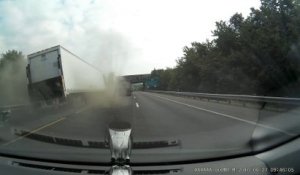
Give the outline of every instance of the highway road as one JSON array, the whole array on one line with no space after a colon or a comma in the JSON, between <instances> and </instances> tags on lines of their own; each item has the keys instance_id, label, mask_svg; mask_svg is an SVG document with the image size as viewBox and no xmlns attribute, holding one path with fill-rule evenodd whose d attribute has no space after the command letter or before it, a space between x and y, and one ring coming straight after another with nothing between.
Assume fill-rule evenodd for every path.
<instances>
[{"instance_id":1,"label":"highway road","mask_svg":"<svg viewBox=\"0 0 300 175\"><path fill-rule=\"evenodd\" d=\"M87 152L91 155L97 150L100 155L104 155L104 160L109 160L109 150L105 149L92 149L87 147L89 141L93 141L104 142L108 124L115 121L124 121L129 122L132 126L132 134L134 142L143 142L148 143L147 149L139 149L133 150L133 160L136 155L147 155L150 160L162 152L168 156L160 158L166 160L176 157L175 153L183 158L183 155L196 158L206 158L231 155L235 154L244 153L254 150L260 150L298 135L300 131L299 125L300 121L298 109L282 112L271 111L221 103L202 101L194 99L156 93L144 92L133 92L131 97L118 97L116 102L105 99L100 103L91 104L79 106L54 106L40 109L28 108L21 108L12 110L10 118L0 129L0 148L1 152L24 154L28 153L46 156L54 156L58 154L67 154L72 157L74 152L83 154ZM176 143L168 147L148 149L152 145L159 144L158 141L164 141L170 143ZM59 142L53 144L53 138L58 138ZM136 156L137 160L142 157ZM62 146L66 144L70 146Z\"/></svg>"}]
</instances>

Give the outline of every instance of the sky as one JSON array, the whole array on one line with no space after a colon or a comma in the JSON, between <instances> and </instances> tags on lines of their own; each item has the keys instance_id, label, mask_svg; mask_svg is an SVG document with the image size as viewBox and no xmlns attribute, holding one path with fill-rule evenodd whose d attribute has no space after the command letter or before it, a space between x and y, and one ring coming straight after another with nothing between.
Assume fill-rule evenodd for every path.
<instances>
[{"instance_id":1,"label":"sky","mask_svg":"<svg viewBox=\"0 0 300 175\"><path fill-rule=\"evenodd\" d=\"M176 60L184 55L182 50L184 46L189 46L192 41L204 42L208 39L212 39L212 32L215 28L215 22L221 20L228 21L231 16L235 13L241 13L246 17L250 12L250 7L258 8L260 4L260 0L139 0L17 0L0 0L0 54L13 49L22 51L26 55L32 53L54 46L61 45L88 62L94 65L103 71L113 72L123 75L149 73L154 69L164 68L168 67L173 68L176 64Z\"/></svg>"}]
</instances>

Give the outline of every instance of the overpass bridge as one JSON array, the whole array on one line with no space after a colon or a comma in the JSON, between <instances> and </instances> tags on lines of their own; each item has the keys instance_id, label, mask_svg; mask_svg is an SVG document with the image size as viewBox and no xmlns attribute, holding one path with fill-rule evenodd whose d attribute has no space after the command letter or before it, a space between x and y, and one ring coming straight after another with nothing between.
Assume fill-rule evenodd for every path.
<instances>
[{"instance_id":1,"label":"overpass bridge","mask_svg":"<svg viewBox=\"0 0 300 175\"><path fill-rule=\"evenodd\" d=\"M137 83L143 83L143 85L146 81L146 80L150 78L150 74L138 74L134 75L126 75L122 76L124 79L132 84Z\"/></svg>"}]
</instances>

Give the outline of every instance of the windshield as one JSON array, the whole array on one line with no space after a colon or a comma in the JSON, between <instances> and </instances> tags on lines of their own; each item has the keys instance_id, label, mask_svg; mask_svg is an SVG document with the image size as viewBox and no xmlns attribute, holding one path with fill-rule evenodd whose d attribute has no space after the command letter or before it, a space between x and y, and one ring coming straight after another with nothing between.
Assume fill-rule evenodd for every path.
<instances>
[{"instance_id":1,"label":"windshield","mask_svg":"<svg viewBox=\"0 0 300 175\"><path fill-rule=\"evenodd\" d=\"M2 0L0 6L0 154L43 159L88 162L110 162L112 158L118 160L118 156L135 163L152 162L171 162L206 159L255 154L272 148L299 136L300 128L299 108L300 102L300 13L299 1L294 0L218 0L206 1L192 0L140 1L136 0L72 1L65 0L43 1L18 1ZM119 153L124 148L132 150Z\"/></svg>"}]
</instances>

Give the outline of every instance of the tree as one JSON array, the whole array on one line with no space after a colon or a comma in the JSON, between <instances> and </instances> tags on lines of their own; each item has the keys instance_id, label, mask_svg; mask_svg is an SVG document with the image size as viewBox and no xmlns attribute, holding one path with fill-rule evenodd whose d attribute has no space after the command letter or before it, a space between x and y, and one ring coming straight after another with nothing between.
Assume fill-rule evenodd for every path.
<instances>
[{"instance_id":1,"label":"tree","mask_svg":"<svg viewBox=\"0 0 300 175\"><path fill-rule=\"evenodd\" d=\"M239 13L234 14L228 21L222 21L216 22L216 28L213 32L214 40L202 43L194 42L189 46L184 47L183 52L183 57L177 60L177 65L174 69L160 70L158 75L163 77L160 88L165 90L172 89L183 91L194 91L210 93L256 94L257 95L273 95L277 96L300 95L298 92L300 87L300 56L299 52L300 44L300 10L298 1L294 0L261 0L261 6L258 10L252 8L249 16L245 18Z\"/></svg>"}]
</instances>

